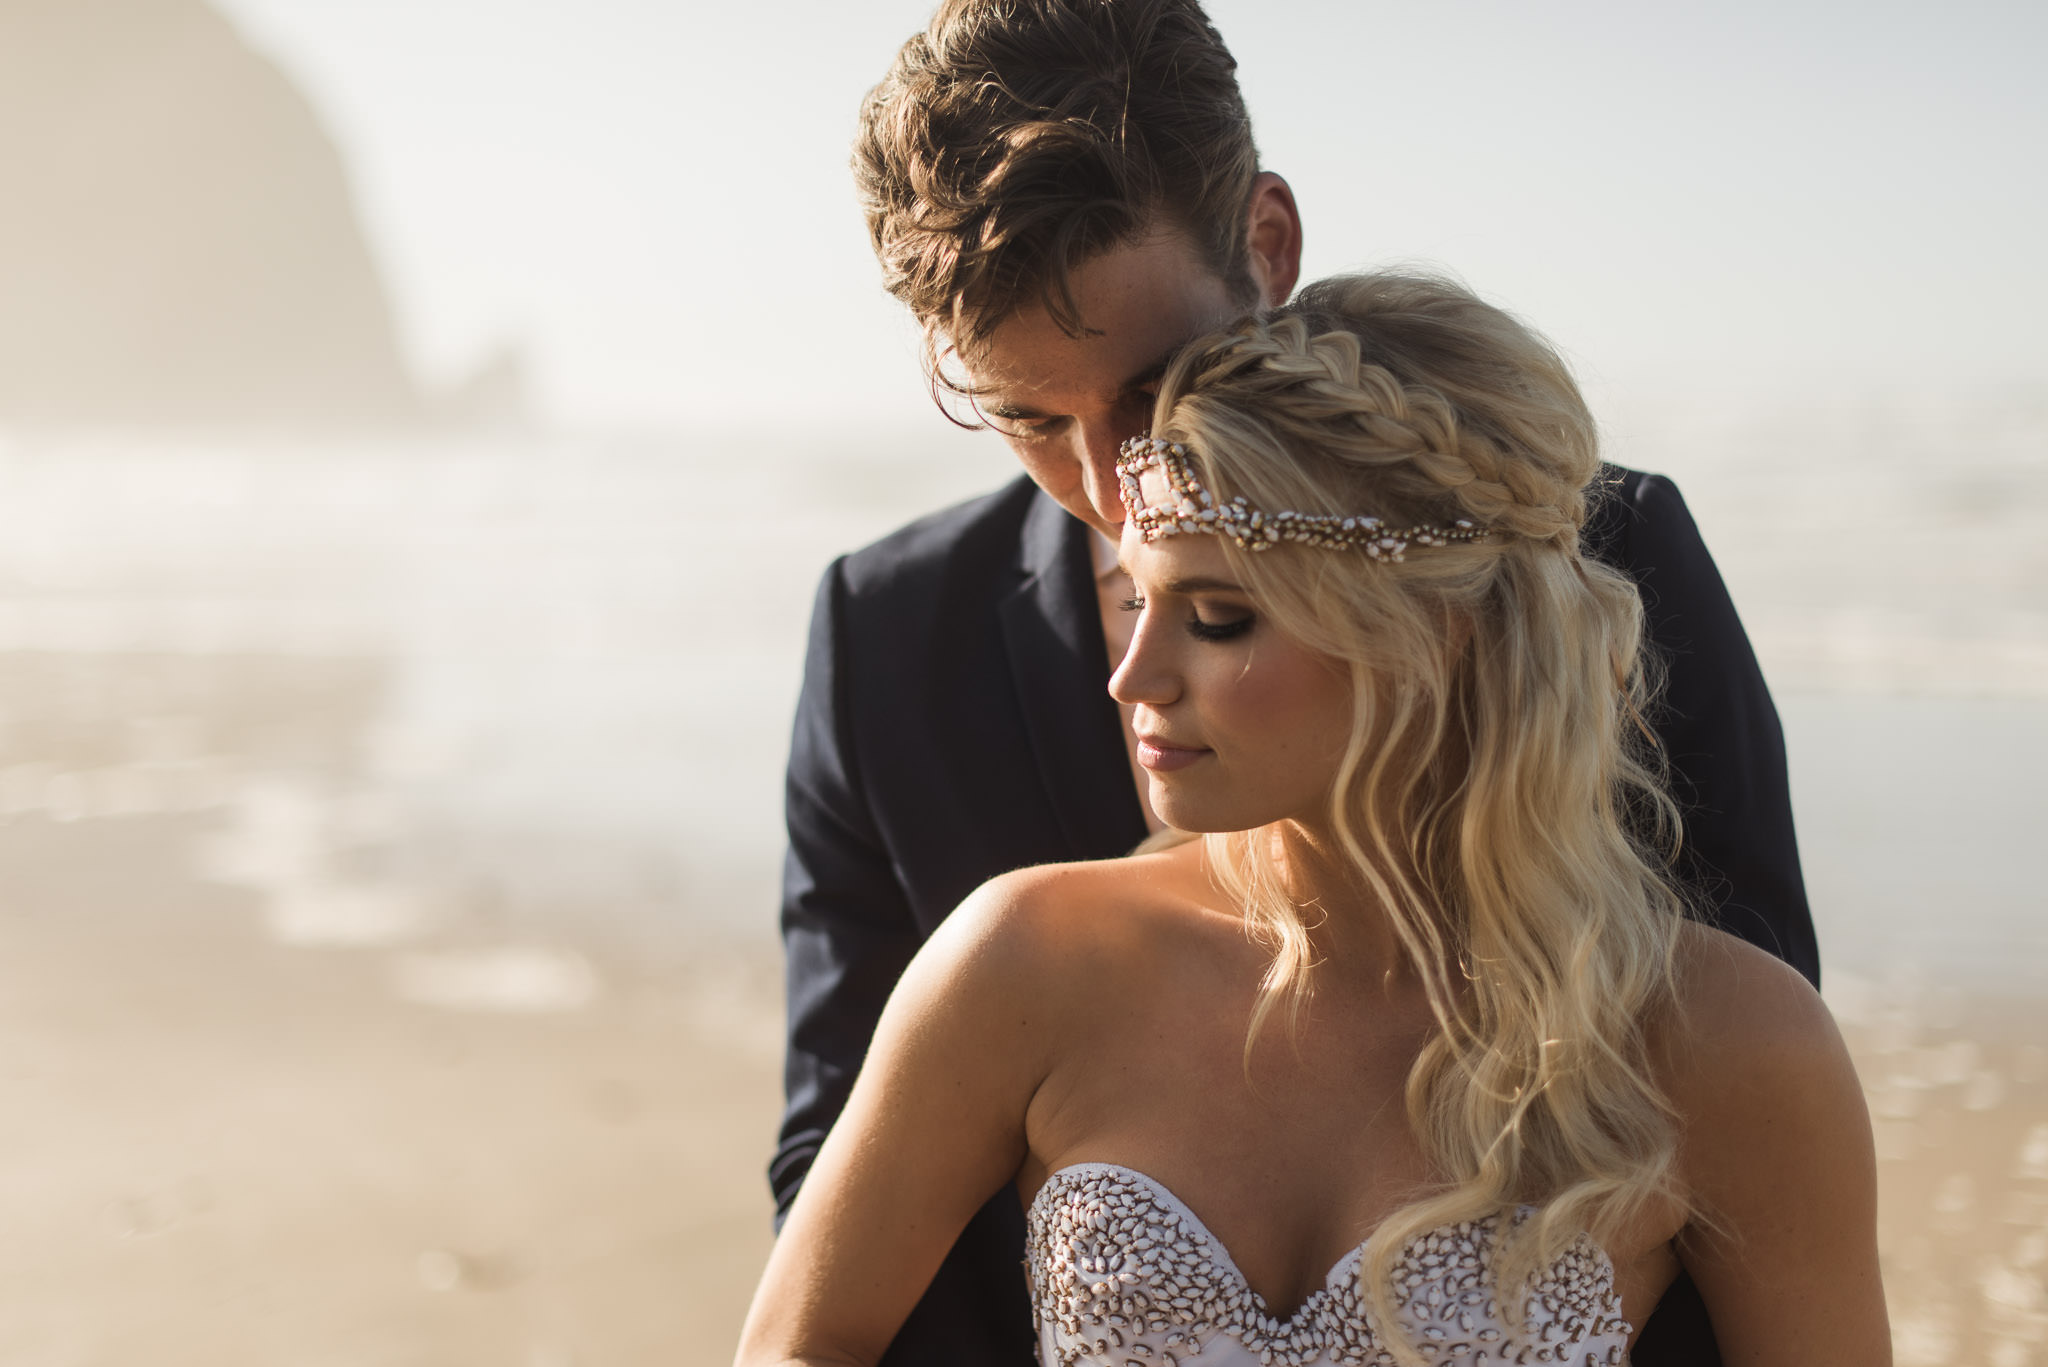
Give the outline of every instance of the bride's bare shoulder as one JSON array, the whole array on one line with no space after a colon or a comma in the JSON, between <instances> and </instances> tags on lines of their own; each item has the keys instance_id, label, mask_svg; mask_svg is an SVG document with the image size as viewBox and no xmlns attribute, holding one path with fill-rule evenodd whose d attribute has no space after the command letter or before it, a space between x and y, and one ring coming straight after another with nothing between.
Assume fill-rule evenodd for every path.
<instances>
[{"instance_id":1,"label":"bride's bare shoulder","mask_svg":"<svg viewBox=\"0 0 2048 1367\"><path fill-rule=\"evenodd\" d=\"M1010 970L1055 969L1067 981L1099 960L1105 968L1128 963L1133 950L1156 952L1201 913L1199 890L1206 888L1196 853L1185 848L1110 860L1034 866L1006 873L980 886L952 915L935 938L953 940L958 951L999 956Z\"/></svg>"},{"instance_id":2,"label":"bride's bare shoulder","mask_svg":"<svg viewBox=\"0 0 2048 1367\"><path fill-rule=\"evenodd\" d=\"M1657 1031L1681 1056L1709 1069L1719 1066L1749 1067L1761 1061L1759 1056L1828 1048L1839 1043L1839 1035L1819 994L1797 971L1764 951L1722 931L1690 921L1681 928L1674 963L1674 997Z\"/></svg>"},{"instance_id":3,"label":"bride's bare shoulder","mask_svg":"<svg viewBox=\"0 0 2048 1367\"><path fill-rule=\"evenodd\" d=\"M1712 1310L1714 1332L1727 1361L1886 1362L1888 1340L1876 1243L1876 1163L1867 1110L1846 1046L1819 994L1799 975L1767 954L1716 931L1689 925L1680 942L1673 1000L1651 1025L1653 1054L1676 1119L1676 1177L1690 1215L1675 1248Z\"/></svg>"},{"instance_id":4,"label":"bride's bare shoulder","mask_svg":"<svg viewBox=\"0 0 2048 1367\"><path fill-rule=\"evenodd\" d=\"M1796 971L1760 949L1711 928L1688 923L1678 945L1673 1000L1652 1026L1651 1041L1666 1092L1678 1112L1693 1179L1709 1184L1768 1160L1770 1153L1806 1143L1849 1153L1868 1147L1868 1123L1861 1092L1844 1040L1819 993Z\"/></svg>"}]
</instances>

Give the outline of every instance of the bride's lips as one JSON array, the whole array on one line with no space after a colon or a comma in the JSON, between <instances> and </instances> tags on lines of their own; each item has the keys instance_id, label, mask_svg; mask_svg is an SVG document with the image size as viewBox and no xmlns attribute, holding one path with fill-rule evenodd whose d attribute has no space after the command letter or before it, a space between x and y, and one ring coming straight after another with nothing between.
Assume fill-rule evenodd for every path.
<instances>
[{"instance_id":1,"label":"bride's lips","mask_svg":"<svg viewBox=\"0 0 2048 1367\"><path fill-rule=\"evenodd\" d=\"M1139 735L1136 752L1138 763L1148 770L1167 772L1184 768L1211 752L1205 748L1184 747L1167 743L1161 740Z\"/></svg>"}]
</instances>

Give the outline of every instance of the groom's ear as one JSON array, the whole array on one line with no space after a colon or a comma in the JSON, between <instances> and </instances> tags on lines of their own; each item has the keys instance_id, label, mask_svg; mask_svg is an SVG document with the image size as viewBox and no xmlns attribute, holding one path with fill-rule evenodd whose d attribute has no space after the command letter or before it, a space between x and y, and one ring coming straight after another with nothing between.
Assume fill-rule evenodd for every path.
<instances>
[{"instance_id":1,"label":"groom's ear","mask_svg":"<svg viewBox=\"0 0 2048 1367\"><path fill-rule=\"evenodd\" d=\"M1272 172L1261 172L1254 179L1248 210L1248 267L1258 288L1260 306L1271 308L1280 306L1291 296L1298 281L1303 237L1299 213L1291 189L1282 177Z\"/></svg>"}]
</instances>

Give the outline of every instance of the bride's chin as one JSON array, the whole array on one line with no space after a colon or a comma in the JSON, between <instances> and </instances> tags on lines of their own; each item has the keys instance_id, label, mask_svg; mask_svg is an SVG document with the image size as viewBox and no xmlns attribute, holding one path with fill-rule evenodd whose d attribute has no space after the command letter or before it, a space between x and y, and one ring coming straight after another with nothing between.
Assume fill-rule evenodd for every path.
<instances>
[{"instance_id":1,"label":"bride's chin","mask_svg":"<svg viewBox=\"0 0 2048 1367\"><path fill-rule=\"evenodd\" d=\"M1203 796L1154 777L1149 795L1152 811L1159 820L1172 829L1192 834L1218 834L1250 829L1266 823L1259 820L1245 820L1243 810L1226 801L1203 800Z\"/></svg>"}]
</instances>

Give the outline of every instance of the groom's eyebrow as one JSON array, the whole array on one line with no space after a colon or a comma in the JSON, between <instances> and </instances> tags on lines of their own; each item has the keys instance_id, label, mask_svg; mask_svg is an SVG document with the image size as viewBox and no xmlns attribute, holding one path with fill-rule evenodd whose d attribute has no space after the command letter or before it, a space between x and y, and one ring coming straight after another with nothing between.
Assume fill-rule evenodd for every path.
<instances>
[{"instance_id":1,"label":"groom's eyebrow","mask_svg":"<svg viewBox=\"0 0 2048 1367\"><path fill-rule=\"evenodd\" d=\"M1129 395L1156 384L1160 381L1174 356L1181 348L1177 345L1142 370L1126 379L1119 392Z\"/></svg>"},{"instance_id":2,"label":"groom's eyebrow","mask_svg":"<svg viewBox=\"0 0 2048 1367\"><path fill-rule=\"evenodd\" d=\"M1122 382L1117 391L1120 397L1130 397L1158 382L1180 348L1178 344L1151 363ZM988 410L994 416L1009 419L1029 421L1044 419L1055 415L1031 406L999 398Z\"/></svg>"}]
</instances>

